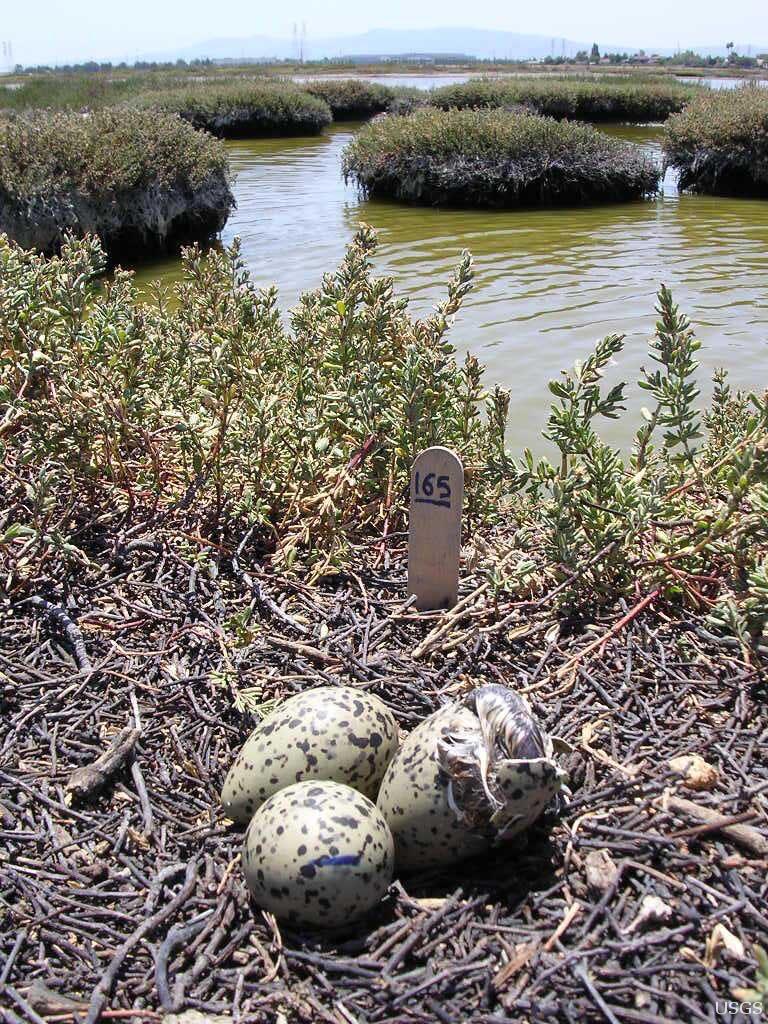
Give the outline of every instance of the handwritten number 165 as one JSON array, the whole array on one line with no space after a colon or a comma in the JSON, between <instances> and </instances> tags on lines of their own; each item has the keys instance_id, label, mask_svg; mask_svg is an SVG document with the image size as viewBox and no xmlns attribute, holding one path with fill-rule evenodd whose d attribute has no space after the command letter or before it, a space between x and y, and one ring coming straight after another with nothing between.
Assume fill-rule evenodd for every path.
<instances>
[{"instance_id":1,"label":"handwritten number 165","mask_svg":"<svg viewBox=\"0 0 768 1024\"><path fill-rule=\"evenodd\" d=\"M434 473L428 473L422 479L421 474L417 472L415 478L414 501L420 503L426 503L451 508L451 490L449 476L445 475L438 476Z\"/></svg>"}]
</instances>

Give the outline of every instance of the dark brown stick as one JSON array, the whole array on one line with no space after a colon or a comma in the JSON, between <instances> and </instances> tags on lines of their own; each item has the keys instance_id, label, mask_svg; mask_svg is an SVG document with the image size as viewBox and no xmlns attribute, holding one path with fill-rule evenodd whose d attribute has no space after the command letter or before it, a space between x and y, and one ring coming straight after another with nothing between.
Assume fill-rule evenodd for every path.
<instances>
[{"instance_id":1,"label":"dark brown stick","mask_svg":"<svg viewBox=\"0 0 768 1024\"><path fill-rule=\"evenodd\" d=\"M133 754L134 747L140 736L139 730L127 726L115 737L107 750L91 764L79 768L72 772L66 784L66 791L75 799L84 799L100 790L116 772L122 768Z\"/></svg>"},{"instance_id":2,"label":"dark brown stick","mask_svg":"<svg viewBox=\"0 0 768 1024\"><path fill-rule=\"evenodd\" d=\"M51 625L63 635L71 646L73 652L79 668L83 672L92 672L92 666L85 645L81 631L64 610L41 597L35 596L29 599L29 603L43 612Z\"/></svg>"}]
</instances>

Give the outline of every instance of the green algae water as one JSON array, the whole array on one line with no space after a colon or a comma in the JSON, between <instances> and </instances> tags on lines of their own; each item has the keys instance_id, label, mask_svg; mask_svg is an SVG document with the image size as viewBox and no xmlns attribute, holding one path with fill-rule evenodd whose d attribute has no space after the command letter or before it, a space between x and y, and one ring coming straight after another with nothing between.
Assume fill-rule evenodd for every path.
<instances>
[{"instance_id":1,"label":"green algae water","mask_svg":"<svg viewBox=\"0 0 768 1024\"><path fill-rule=\"evenodd\" d=\"M708 395L713 368L727 366L733 385L756 390L766 386L768 363L768 205L766 201L678 195L672 174L666 177L663 195L656 200L590 207L505 211L431 209L363 199L340 176L340 153L357 127L342 123L320 137L234 141L227 143L234 172L237 206L221 238L225 245L238 235L255 283L279 286L281 309L291 308L302 291L319 286L323 274L336 267L358 223L367 222L380 231L376 270L394 276L398 292L409 297L413 311L424 315L444 296L446 282L463 248L474 255L475 285L449 337L460 353L471 349L487 365L487 383L501 383L511 390L509 444L515 451L526 445L541 451L540 433L550 404L546 382L588 352L596 339L613 332L627 334L626 347L608 380L634 380L646 359L646 343L654 327L654 297L661 282L671 287L680 306L691 318L704 345L700 354L702 390ZM660 155L658 127L616 126L604 129ZM179 277L177 259L137 268L138 283ZM634 415L625 422L604 421L604 436L617 443L628 444L639 420ZM643 392L628 388L628 409L639 412Z\"/></svg>"}]
</instances>

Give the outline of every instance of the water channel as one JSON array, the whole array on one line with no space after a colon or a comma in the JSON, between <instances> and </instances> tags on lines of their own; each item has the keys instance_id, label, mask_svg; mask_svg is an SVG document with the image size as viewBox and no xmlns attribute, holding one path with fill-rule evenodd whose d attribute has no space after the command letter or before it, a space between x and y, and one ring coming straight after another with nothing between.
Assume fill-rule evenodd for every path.
<instances>
[{"instance_id":1,"label":"water channel","mask_svg":"<svg viewBox=\"0 0 768 1024\"><path fill-rule=\"evenodd\" d=\"M647 340L654 328L654 296L661 282L671 287L680 306L693 320L704 346L700 354L703 393L707 396L713 368L728 367L734 385L751 389L765 387L768 364L768 201L679 195L671 172L658 199L622 204L550 210L487 211L422 208L362 199L340 176L340 154L358 126L342 123L318 137L228 141L238 204L222 235L225 245L237 235L256 284L278 284L284 311L337 264L360 221L379 229L377 271L394 276L398 290L409 297L413 312L423 316L444 294L445 284L462 249L469 249L475 258L475 286L450 336L460 353L472 349L487 366L487 383L501 383L512 391L510 444L540 448L539 435L549 404L546 382L589 351L596 339L612 332L627 334L626 347L610 376L632 381L646 358ZM612 126L604 129L660 155L660 127ZM138 267L138 282L178 277L179 261L171 260ZM628 423L608 421L604 434L615 442L628 442L638 422L634 415ZM629 389L629 412L642 406L642 391Z\"/></svg>"}]
</instances>

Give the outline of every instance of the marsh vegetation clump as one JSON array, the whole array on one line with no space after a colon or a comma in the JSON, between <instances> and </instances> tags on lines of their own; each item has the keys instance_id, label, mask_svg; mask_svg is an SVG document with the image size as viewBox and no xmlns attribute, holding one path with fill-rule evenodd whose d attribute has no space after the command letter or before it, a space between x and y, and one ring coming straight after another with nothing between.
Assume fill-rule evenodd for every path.
<instances>
[{"instance_id":1,"label":"marsh vegetation clump","mask_svg":"<svg viewBox=\"0 0 768 1024\"><path fill-rule=\"evenodd\" d=\"M385 117L364 127L344 150L342 165L345 179L355 181L365 194L417 203L489 207L507 207L630 200L655 192L661 173L652 158L630 144L612 139L591 126L560 122L521 110L439 110L427 108L402 117Z\"/></svg>"},{"instance_id":2,"label":"marsh vegetation clump","mask_svg":"<svg viewBox=\"0 0 768 1024\"><path fill-rule=\"evenodd\" d=\"M196 128L205 130L216 136L227 138L280 135L316 135L331 123L332 113L324 99L312 95L288 81L248 79L228 81L205 81L146 92L130 102L137 107L177 114Z\"/></svg>"},{"instance_id":3,"label":"marsh vegetation clump","mask_svg":"<svg viewBox=\"0 0 768 1024\"><path fill-rule=\"evenodd\" d=\"M401 110L424 100L426 93L422 90L406 87L393 87L360 79L317 79L304 83L301 87L311 94L323 100L329 105L335 121L354 120L363 120L380 113L390 111L395 107Z\"/></svg>"},{"instance_id":4,"label":"marsh vegetation clump","mask_svg":"<svg viewBox=\"0 0 768 1024\"><path fill-rule=\"evenodd\" d=\"M634 122L654 122L666 120L672 113L682 110L700 88L687 86L667 80L659 81L649 77L616 79L539 76L535 77L476 78L460 84L450 85L433 90L430 95L430 103L443 109L486 108L502 108L519 105L546 116L594 122L629 121Z\"/></svg>"},{"instance_id":5,"label":"marsh vegetation clump","mask_svg":"<svg viewBox=\"0 0 768 1024\"><path fill-rule=\"evenodd\" d=\"M91 110L115 104L133 94L146 89L152 76L108 76L101 74L48 74L39 76L30 76L19 80L17 88L9 89L0 88L0 110L20 112L43 109L56 110Z\"/></svg>"},{"instance_id":6,"label":"marsh vegetation clump","mask_svg":"<svg viewBox=\"0 0 768 1024\"><path fill-rule=\"evenodd\" d=\"M59 250L68 235L98 234L107 253L112 257L132 256L165 251L184 241L208 239L223 227L234 201L230 188L226 152L220 142L191 128L177 117L145 111L107 109L89 114L39 112L0 120L0 229L24 246L50 253Z\"/></svg>"},{"instance_id":7,"label":"marsh vegetation clump","mask_svg":"<svg viewBox=\"0 0 768 1024\"><path fill-rule=\"evenodd\" d=\"M681 190L717 194L768 196L768 90L754 85L738 89L703 92L682 112L671 117L666 126L663 147L665 160L679 171L679 186Z\"/></svg>"}]
</instances>

